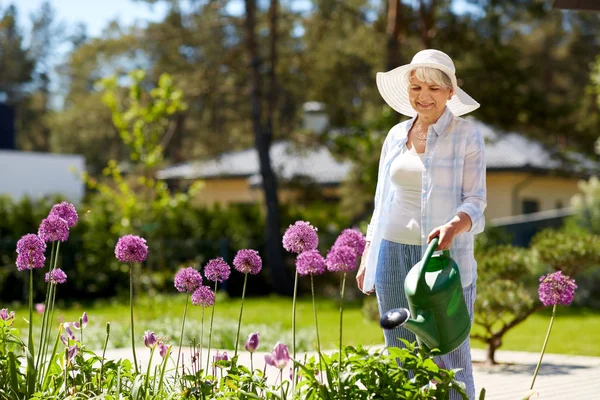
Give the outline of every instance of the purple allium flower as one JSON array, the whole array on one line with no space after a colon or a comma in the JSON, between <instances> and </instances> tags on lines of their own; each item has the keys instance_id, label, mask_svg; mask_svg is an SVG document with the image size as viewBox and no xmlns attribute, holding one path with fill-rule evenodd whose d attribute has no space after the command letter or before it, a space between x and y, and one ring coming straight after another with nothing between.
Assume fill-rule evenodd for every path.
<instances>
[{"instance_id":1,"label":"purple allium flower","mask_svg":"<svg viewBox=\"0 0 600 400\"><path fill-rule=\"evenodd\" d=\"M298 274L302 276L308 275L310 274L315 275L319 275L324 273L326 269L326 265L325 260L321 255L318 250L309 250L303 252L297 256L296 261L296 266Z\"/></svg>"},{"instance_id":2,"label":"purple allium flower","mask_svg":"<svg viewBox=\"0 0 600 400\"><path fill-rule=\"evenodd\" d=\"M146 347L151 348L155 347L158 341L158 339L157 335L153 332L149 330L147 330L144 335L143 337L144 343Z\"/></svg>"},{"instance_id":3,"label":"purple allium flower","mask_svg":"<svg viewBox=\"0 0 600 400\"><path fill-rule=\"evenodd\" d=\"M338 246L333 246L330 250L327 255L326 262L327 270L333 272L340 271L344 272L348 272L354 270L357 262L357 258L355 250L348 246L344 245Z\"/></svg>"},{"instance_id":4,"label":"purple allium flower","mask_svg":"<svg viewBox=\"0 0 600 400\"><path fill-rule=\"evenodd\" d=\"M70 228L77 224L78 219L78 215L76 210L73 204L67 202L63 202L53 206L49 215L55 215L65 220Z\"/></svg>"},{"instance_id":5,"label":"purple allium flower","mask_svg":"<svg viewBox=\"0 0 600 400\"><path fill-rule=\"evenodd\" d=\"M191 267L180 269L175 276L174 281L174 285L179 292L183 292L192 293L202 284L202 277L200 273Z\"/></svg>"},{"instance_id":6,"label":"purple allium flower","mask_svg":"<svg viewBox=\"0 0 600 400\"><path fill-rule=\"evenodd\" d=\"M222 282L228 279L230 275L230 266L225 262L223 258L219 257L209 261L205 267L205 275L208 280L215 282Z\"/></svg>"},{"instance_id":7,"label":"purple allium flower","mask_svg":"<svg viewBox=\"0 0 600 400\"><path fill-rule=\"evenodd\" d=\"M299 253L305 251L317 249L318 243L317 228L311 226L309 222L301 221L297 221L294 225L290 225L284 234L282 242L285 249L290 252Z\"/></svg>"},{"instance_id":8,"label":"purple allium flower","mask_svg":"<svg viewBox=\"0 0 600 400\"><path fill-rule=\"evenodd\" d=\"M273 352L265 354L264 358L266 364L273 366L281 370L285 368L288 363L290 359L288 347L286 345L279 342L274 347Z\"/></svg>"},{"instance_id":9,"label":"purple allium flower","mask_svg":"<svg viewBox=\"0 0 600 400\"><path fill-rule=\"evenodd\" d=\"M42 314L44 313L45 309L45 304L43 303L36 303L35 305L35 309L37 313Z\"/></svg>"},{"instance_id":10,"label":"purple allium flower","mask_svg":"<svg viewBox=\"0 0 600 400\"><path fill-rule=\"evenodd\" d=\"M551 274L541 276L539 280L540 282L538 290L540 300L545 306L562 304L563 305L570 305L573 300L577 286L574 280L566 275L562 275L562 271L558 271Z\"/></svg>"},{"instance_id":11,"label":"purple allium flower","mask_svg":"<svg viewBox=\"0 0 600 400\"><path fill-rule=\"evenodd\" d=\"M46 219L42 220L38 230L38 235L43 241L48 242L59 241L63 242L67 240L69 236L69 227L67 221L61 218L54 214L50 214Z\"/></svg>"},{"instance_id":12,"label":"purple allium flower","mask_svg":"<svg viewBox=\"0 0 600 400\"><path fill-rule=\"evenodd\" d=\"M165 344L162 342L160 342L158 346L159 348L159 353L162 358L165 358L169 349L170 349L170 346Z\"/></svg>"},{"instance_id":13,"label":"purple allium flower","mask_svg":"<svg viewBox=\"0 0 600 400\"><path fill-rule=\"evenodd\" d=\"M233 263L235 269L242 273L258 274L262 267L262 260L259 255L257 251L250 249L243 249L239 250L234 258Z\"/></svg>"},{"instance_id":14,"label":"purple allium flower","mask_svg":"<svg viewBox=\"0 0 600 400\"><path fill-rule=\"evenodd\" d=\"M115 255L118 260L124 263L137 262L142 262L147 258L148 250L145 239L138 236L130 235L125 235L119 239L115 248Z\"/></svg>"},{"instance_id":15,"label":"purple allium flower","mask_svg":"<svg viewBox=\"0 0 600 400\"><path fill-rule=\"evenodd\" d=\"M53 270L52 271L45 274L45 280L46 282L50 282L52 284L62 284L66 282L67 280L67 275L59 268L57 268Z\"/></svg>"},{"instance_id":16,"label":"purple allium flower","mask_svg":"<svg viewBox=\"0 0 600 400\"><path fill-rule=\"evenodd\" d=\"M245 348L248 352L253 353L257 348L259 344L259 333L251 333L250 335L249 333L247 340L245 344Z\"/></svg>"},{"instance_id":17,"label":"purple allium flower","mask_svg":"<svg viewBox=\"0 0 600 400\"><path fill-rule=\"evenodd\" d=\"M17 251L18 255L16 261L17 269L21 271L34 268L44 268L45 258L44 253L46 249L46 244L39 236L32 234L26 234L17 243Z\"/></svg>"},{"instance_id":18,"label":"purple allium flower","mask_svg":"<svg viewBox=\"0 0 600 400\"><path fill-rule=\"evenodd\" d=\"M201 285L196 290L192 295L192 304L198 306L207 307L214 306L215 298L214 294L208 286Z\"/></svg>"},{"instance_id":19,"label":"purple allium flower","mask_svg":"<svg viewBox=\"0 0 600 400\"><path fill-rule=\"evenodd\" d=\"M366 240L363 234L359 231L355 229L344 229L341 233L337 238L333 246L344 245L349 246L355 250L358 257L362 256L366 245Z\"/></svg>"},{"instance_id":20,"label":"purple allium flower","mask_svg":"<svg viewBox=\"0 0 600 400\"><path fill-rule=\"evenodd\" d=\"M4 308L0 310L0 319L2 319L4 321L9 323L9 326L12 326L15 316L15 312L13 311L12 311L9 313L7 308Z\"/></svg>"}]
</instances>

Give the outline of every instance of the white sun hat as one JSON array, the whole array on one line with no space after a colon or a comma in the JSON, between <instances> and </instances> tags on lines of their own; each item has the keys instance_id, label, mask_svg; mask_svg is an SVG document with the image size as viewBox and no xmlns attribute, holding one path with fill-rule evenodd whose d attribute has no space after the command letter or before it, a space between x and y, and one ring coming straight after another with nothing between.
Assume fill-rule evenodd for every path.
<instances>
[{"instance_id":1,"label":"white sun hat","mask_svg":"<svg viewBox=\"0 0 600 400\"><path fill-rule=\"evenodd\" d=\"M413 118L417 113L411 106L408 96L408 91L410 75L411 71L419 67L429 67L438 69L445 73L451 79L454 91L452 98L448 100L447 105L451 111L456 116L464 115L479 108L480 104L460 88L458 87L455 72L455 67L451 58L446 54L438 50L430 49L419 51L414 57L410 64L404 65L387 72L379 72L376 76L377 87L381 95L387 104L399 113Z\"/></svg>"}]
</instances>

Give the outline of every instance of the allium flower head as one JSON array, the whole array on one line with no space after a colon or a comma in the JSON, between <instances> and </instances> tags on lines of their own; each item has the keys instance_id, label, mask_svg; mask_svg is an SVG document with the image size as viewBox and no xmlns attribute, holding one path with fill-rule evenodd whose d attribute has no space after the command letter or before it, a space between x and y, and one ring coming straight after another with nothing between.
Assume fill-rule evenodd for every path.
<instances>
[{"instance_id":1,"label":"allium flower head","mask_svg":"<svg viewBox=\"0 0 600 400\"><path fill-rule=\"evenodd\" d=\"M290 252L299 253L310 250L316 249L318 245L318 241L317 228L313 227L309 222L303 221L297 221L294 225L290 225L284 234L282 242L285 249Z\"/></svg>"},{"instance_id":2,"label":"allium flower head","mask_svg":"<svg viewBox=\"0 0 600 400\"><path fill-rule=\"evenodd\" d=\"M297 256L296 261L296 266L298 274L302 276L308 275L310 274L315 275L319 275L324 273L326 269L326 265L325 260L321 255L318 250L309 250L303 252Z\"/></svg>"},{"instance_id":3,"label":"allium flower head","mask_svg":"<svg viewBox=\"0 0 600 400\"><path fill-rule=\"evenodd\" d=\"M155 347L158 341L158 339L157 335L153 332L149 330L147 330L144 335L143 337L144 343L146 347L151 348Z\"/></svg>"},{"instance_id":4,"label":"allium flower head","mask_svg":"<svg viewBox=\"0 0 600 400\"><path fill-rule=\"evenodd\" d=\"M174 285L179 292L183 292L192 293L202 284L202 277L200 273L191 267L180 269L175 276L174 281Z\"/></svg>"},{"instance_id":5,"label":"allium flower head","mask_svg":"<svg viewBox=\"0 0 600 400\"><path fill-rule=\"evenodd\" d=\"M42 220L38 230L38 235L43 241L48 242L60 241L63 242L67 240L69 236L69 227L67 221L60 217L54 214L50 214L46 219Z\"/></svg>"},{"instance_id":6,"label":"allium flower head","mask_svg":"<svg viewBox=\"0 0 600 400\"><path fill-rule=\"evenodd\" d=\"M125 235L118 240L115 249L115 255L118 260L124 263L137 262L142 262L146 259L148 252L148 248L146 244L146 240L138 236L130 235Z\"/></svg>"},{"instance_id":7,"label":"allium flower head","mask_svg":"<svg viewBox=\"0 0 600 400\"><path fill-rule=\"evenodd\" d=\"M249 334L247 340L245 344L245 348L248 352L253 353L258 347L260 341L259 338L259 333L257 332Z\"/></svg>"},{"instance_id":8,"label":"allium flower head","mask_svg":"<svg viewBox=\"0 0 600 400\"><path fill-rule=\"evenodd\" d=\"M257 251L250 249L243 249L238 251L233 261L234 266L239 272L243 273L258 274L262 267L262 260L259 255Z\"/></svg>"},{"instance_id":9,"label":"allium flower head","mask_svg":"<svg viewBox=\"0 0 600 400\"><path fill-rule=\"evenodd\" d=\"M273 352L265 354L264 358L266 364L273 366L281 370L285 368L288 363L290 359L288 347L286 345L279 342L274 347Z\"/></svg>"},{"instance_id":10,"label":"allium flower head","mask_svg":"<svg viewBox=\"0 0 600 400\"><path fill-rule=\"evenodd\" d=\"M62 202L62 203L54 205L50 212L50 215L55 215L65 220L70 228L77 224L78 219L78 215L76 210L73 204L66 202Z\"/></svg>"},{"instance_id":11,"label":"allium flower head","mask_svg":"<svg viewBox=\"0 0 600 400\"><path fill-rule=\"evenodd\" d=\"M26 234L17 243L17 251L18 255L16 261L17 269L21 271L34 268L44 268L45 258L44 253L46 249L46 244L39 236L32 234Z\"/></svg>"},{"instance_id":12,"label":"allium flower head","mask_svg":"<svg viewBox=\"0 0 600 400\"><path fill-rule=\"evenodd\" d=\"M356 253L354 249L348 246L344 245L337 246L333 246L327 255L326 262L327 270L333 272L339 271L344 272L348 272L354 270L356 266L357 260Z\"/></svg>"},{"instance_id":13,"label":"allium flower head","mask_svg":"<svg viewBox=\"0 0 600 400\"><path fill-rule=\"evenodd\" d=\"M52 284L62 284L66 282L67 281L67 277L66 273L59 268L57 268L53 270L52 271L45 274L45 280L46 282L50 282Z\"/></svg>"},{"instance_id":14,"label":"allium flower head","mask_svg":"<svg viewBox=\"0 0 600 400\"><path fill-rule=\"evenodd\" d=\"M541 276L539 280L540 282L538 289L538 292L540 300L545 306L562 304L563 305L570 305L573 300L577 286L574 280L568 276L562 274L561 270L551 274Z\"/></svg>"},{"instance_id":15,"label":"allium flower head","mask_svg":"<svg viewBox=\"0 0 600 400\"><path fill-rule=\"evenodd\" d=\"M214 294L208 286L200 285L192 295L192 304L197 306L201 306L205 308L207 307L214 306L215 298Z\"/></svg>"},{"instance_id":16,"label":"allium flower head","mask_svg":"<svg viewBox=\"0 0 600 400\"><path fill-rule=\"evenodd\" d=\"M13 323L15 316L14 310L9 313L7 308L2 308L4 309L0 309L0 319L10 324L9 325L10 327Z\"/></svg>"},{"instance_id":17,"label":"allium flower head","mask_svg":"<svg viewBox=\"0 0 600 400\"><path fill-rule=\"evenodd\" d=\"M352 248L356 251L357 257L362 256L366 245L366 239L362 233L355 229L344 229L341 233L336 240L334 246L340 245L344 245L348 246Z\"/></svg>"},{"instance_id":18,"label":"allium flower head","mask_svg":"<svg viewBox=\"0 0 600 400\"><path fill-rule=\"evenodd\" d=\"M222 282L228 279L230 275L230 266L225 262L223 258L219 257L209 261L205 267L205 275L208 280L215 282Z\"/></svg>"}]
</instances>

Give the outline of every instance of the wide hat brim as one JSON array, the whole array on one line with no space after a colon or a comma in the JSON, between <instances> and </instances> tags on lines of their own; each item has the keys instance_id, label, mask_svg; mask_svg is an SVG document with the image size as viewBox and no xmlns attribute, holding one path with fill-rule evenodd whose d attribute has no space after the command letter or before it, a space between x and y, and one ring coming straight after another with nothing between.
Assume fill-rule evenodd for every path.
<instances>
[{"instance_id":1,"label":"wide hat brim","mask_svg":"<svg viewBox=\"0 0 600 400\"><path fill-rule=\"evenodd\" d=\"M408 96L408 89L410 76L410 72L419 67L429 67L439 69L448 75L452 81L454 88L454 93L451 99L446 104L452 113L456 116L464 115L473 111L480 107L480 104L460 88L458 87L455 75L453 71L445 66L437 63L412 63L395 68L390 71L377 73L376 78L377 87L382 97L389 106L399 113L413 118L417 113L411 106Z\"/></svg>"}]
</instances>

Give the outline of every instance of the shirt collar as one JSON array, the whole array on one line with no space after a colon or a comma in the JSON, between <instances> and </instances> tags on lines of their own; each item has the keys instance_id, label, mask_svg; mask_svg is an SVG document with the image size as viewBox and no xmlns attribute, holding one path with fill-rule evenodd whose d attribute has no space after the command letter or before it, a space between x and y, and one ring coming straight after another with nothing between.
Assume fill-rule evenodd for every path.
<instances>
[{"instance_id":1,"label":"shirt collar","mask_svg":"<svg viewBox=\"0 0 600 400\"><path fill-rule=\"evenodd\" d=\"M446 106L444 111L443 113L437 121L432 126L434 131L438 136L444 133L447 127L452 119L453 115L449 108Z\"/></svg>"}]
</instances>

